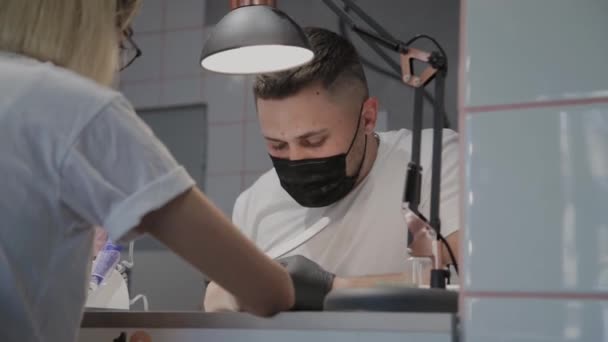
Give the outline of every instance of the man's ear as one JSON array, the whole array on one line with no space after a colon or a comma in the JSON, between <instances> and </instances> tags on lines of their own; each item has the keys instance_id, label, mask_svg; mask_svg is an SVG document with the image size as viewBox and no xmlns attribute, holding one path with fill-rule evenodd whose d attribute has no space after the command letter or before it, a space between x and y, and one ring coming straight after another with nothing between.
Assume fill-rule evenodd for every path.
<instances>
[{"instance_id":1,"label":"man's ear","mask_svg":"<svg viewBox=\"0 0 608 342\"><path fill-rule=\"evenodd\" d=\"M366 134L370 134L374 132L376 127L378 111L378 101L376 97L369 97L364 103L362 112L364 125L364 129Z\"/></svg>"}]
</instances>

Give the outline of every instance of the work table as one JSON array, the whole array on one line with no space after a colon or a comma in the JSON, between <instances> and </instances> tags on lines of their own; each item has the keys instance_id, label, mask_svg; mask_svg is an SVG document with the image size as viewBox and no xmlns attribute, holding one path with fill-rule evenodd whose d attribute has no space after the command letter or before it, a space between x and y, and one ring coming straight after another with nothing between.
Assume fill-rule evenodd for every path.
<instances>
[{"instance_id":1,"label":"work table","mask_svg":"<svg viewBox=\"0 0 608 342\"><path fill-rule=\"evenodd\" d=\"M371 312L293 312L283 313L271 318L261 318L242 313L165 312L155 312L95 311L85 313L82 321L79 341L96 342L155 342L172 341L179 342L202 341L245 341L249 342L262 341L333 341L331 342L372 340L376 342L389 341L406 341L410 338L415 341L434 342L452 342L456 340L454 334L456 323L455 315L444 313L405 313ZM118 338L124 333L123 338Z\"/></svg>"}]
</instances>

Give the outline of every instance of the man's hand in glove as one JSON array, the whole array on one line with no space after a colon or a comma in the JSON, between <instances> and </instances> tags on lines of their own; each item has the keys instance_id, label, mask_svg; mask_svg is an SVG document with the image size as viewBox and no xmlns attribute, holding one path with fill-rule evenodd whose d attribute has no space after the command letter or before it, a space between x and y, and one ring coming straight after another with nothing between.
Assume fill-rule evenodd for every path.
<instances>
[{"instance_id":1,"label":"man's hand in glove","mask_svg":"<svg viewBox=\"0 0 608 342\"><path fill-rule=\"evenodd\" d=\"M300 255L296 255L277 259L277 261L287 269L291 277L294 286L296 299L293 310L315 310L319 311L323 310L323 304L325 297L332 288L334 283L335 275L325 270L320 266L306 257Z\"/></svg>"},{"instance_id":2,"label":"man's hand in glove","mask_svg":"<svg viewBox=\"0 0 608 342\"><path fill-rule=\"evenodd\" d=\"M322 310L325 297L332 288L334 284L335 276L331 273L326 271L314 262L300 255L276 259L276 261L285 267L291 276L295 291L296 300L292 310ZM204 307L207 312L230 311L241 311L241 309L233 296L215 283L211 283L207 288L207 292L204 301Z\"/></svg>"}]
</instances>

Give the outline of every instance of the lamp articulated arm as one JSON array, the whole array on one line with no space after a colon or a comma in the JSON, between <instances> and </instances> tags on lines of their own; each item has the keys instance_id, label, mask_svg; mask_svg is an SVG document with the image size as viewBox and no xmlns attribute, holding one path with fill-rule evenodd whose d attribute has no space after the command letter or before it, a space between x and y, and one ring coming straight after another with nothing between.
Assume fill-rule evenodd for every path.
<instances>
[{"instance_id":1,"label":"lamp articulated arm","mask_svg":"<svg viewBox=\"0 0 608 342\"><path fill-rule=\"evenodd\" d=\"M425 225L433 230L434 235L437 240L441 239L447 244L441 235L440 205L443 131L445 120L444 98L445 88L445 79L447 71L447 57L440 47L441 52L428 52L408 46L422 36L418 36L405 43L394 38L389 32L376 22L351 0L341 0L344 6L350 9L362 19L373 31L358 26L345 10L339 6L332 0L323 0L327 7L331 9L351 30L357 34L394 70L400 73L404 84L414 89L414 104L412 138L412 156L408 165L406 181L403 196L403 202L407 204L407 210L415 214L420 221L418 226ZM420 161L422 121L424 98L433 104L433 146L431 178L430 215L428 220L419 212L418 208L420 203L422 179L422 169ZM431 274L431 287L445 288L445 280L449 274L441 266L441 253L435 241L434 246L435 267ZM381 49L381 47L399 53L400 57L399 65ZM422 62L426 65L420 74L415 74L413 64L415 60ZM432 80L436 81L434 98L424 89ZM408 230L408 246L412 243L414 238L412 232ZM453 254L448 244L448 249L453 259ZM423 36L430 39L438 45L431 37ZM456 260L452 261L456 267Z\"/></svg>"}]
</instances>

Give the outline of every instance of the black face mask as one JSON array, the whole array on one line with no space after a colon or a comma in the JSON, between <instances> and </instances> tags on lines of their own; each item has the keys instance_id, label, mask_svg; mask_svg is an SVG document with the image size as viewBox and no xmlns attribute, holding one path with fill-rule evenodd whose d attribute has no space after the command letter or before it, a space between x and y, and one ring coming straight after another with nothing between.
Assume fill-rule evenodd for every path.
<instances>
[{"instance_id":1,"label":"black face mask","mask_svg":"<svg viewBox=\"0 0 608 342\"><path fill-rule=\"evenodd\" d=\"M297 203L304 207L316 208L328 206L344 198L354 187L358 178L365 159L365 154L367 142L367 136L365 136L365 144L363 156L355 174L351 176L346 175L346 159L356 139L361 118L360 114L354 137L346 153L328 157L311 159L294 160L282 159L271 156L272 161L282 186Z\"/></svg>"}]
</instances>

